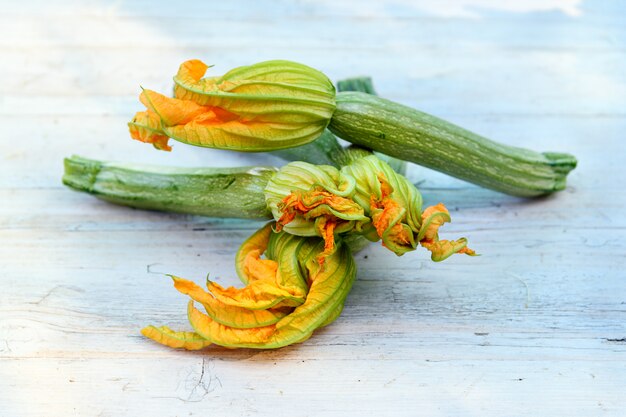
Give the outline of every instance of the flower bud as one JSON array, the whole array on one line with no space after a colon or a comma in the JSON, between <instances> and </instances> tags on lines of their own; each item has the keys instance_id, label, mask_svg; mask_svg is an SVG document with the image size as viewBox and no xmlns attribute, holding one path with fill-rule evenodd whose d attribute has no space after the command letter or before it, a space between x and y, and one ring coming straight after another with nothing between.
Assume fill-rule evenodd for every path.
<instances>
[{"instance_id":1,"label":"flower bud","mask_svg":"<svg viewBox=\"0 0 626 417\"><path fill-rule=\"evenodd\" d=\"M202 78L209 67L199 60L191 60L183 63L174 79L175 85L173 99L145 88L139 99L147 107L147 112L139 112L128 126L134 139L155 144L158 149L169 150L166 137L191 145L243 151L268 151L298 146L315 140L326 128L335 109L335 88L329 79L319 71L304 65L288 61L269 61L233 69L221 77Z\"/></svg>"}]
</instances>

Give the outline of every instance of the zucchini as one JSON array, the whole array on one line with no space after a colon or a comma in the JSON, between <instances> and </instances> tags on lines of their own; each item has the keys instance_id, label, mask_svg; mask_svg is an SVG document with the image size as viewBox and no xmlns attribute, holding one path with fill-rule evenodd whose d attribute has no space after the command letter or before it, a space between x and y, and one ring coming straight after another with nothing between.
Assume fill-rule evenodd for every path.
<instances>
[{"instance_id":1,"label":"zucchini","mask_svg":"<svg viewBox=\"0 0 626 417\"><path fill-rule=\"evenodd\" d=\"M357 92L340 92L336 96L337 107L328 128L339 137L360 146L437 170L475 184L515 196L533 197L565 189L567 174L577 166L576 158L570 154L548 152L542 153L497 143L446 121L397 103L368 94Z\"/></svg>"},{"instance_id":2,"label":"zucchini","mask_svg":"<svg viewBox=\"0 0 626 417\"><path fill-rule=\"evenodd\" d=\"M73 156L64 160L65 169L63 183L73 189L91 194L98 198L117 204L144 209L175 212L215 217L242 218L256 219L261 218L271 218L271 213L267 208L263 191L267 183L277 170L272 167L206 168L179 168L107 162Z\"/></svg>"}]
</instances>

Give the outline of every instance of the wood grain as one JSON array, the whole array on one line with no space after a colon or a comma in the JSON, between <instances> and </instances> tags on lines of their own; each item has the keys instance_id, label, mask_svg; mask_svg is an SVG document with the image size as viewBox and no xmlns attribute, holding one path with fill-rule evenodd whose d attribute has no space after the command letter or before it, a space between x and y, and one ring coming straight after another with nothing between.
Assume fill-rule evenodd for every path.
<instances>
[{"instance_id":1,"label":"wood grain","mask_svg":"<svg viewBox=\"0 0 626 417\"><path fill-rule=\"evenodd\" d=\"M389 2L199 2L183 7L173 1L2 2L0 49L0 260L0 416L140 416L144 415L331 416L504 416L623 416L626 410L626 197L624 193L626 110L626 11L618 2L557 0L505 7L503 2L480 0L441 3L393 1ZM216 71L269 58L293 59L317 67L334 79L363 74L372 75L379 94L448 119L504 143L542 150L562 150L578 155L580 163L564 193L533 201L504 196L413 165L409 173L430 205L443 201L451 209L453 222L442 229L442 236L467 236L481 258L456 257L435 265L423 251L396 257L377 244L356 255L360 273L340 319L304 343L275 351L211 349L194 353L165 349L143 338L137 330L149 323L187 329L184 300L163 274L173 273L201 282L208 272L218 283L235 284L234 251L260 223L130 210L61 187L62 157L75 154L104 159L191 166L219 166L282 163L274 157L192 148L176 143L170 155L129 139L125 123L140 106L137 99L140 84L166 92L179 62L194 57L217 64Z\"/></svg>"}]
</instances>

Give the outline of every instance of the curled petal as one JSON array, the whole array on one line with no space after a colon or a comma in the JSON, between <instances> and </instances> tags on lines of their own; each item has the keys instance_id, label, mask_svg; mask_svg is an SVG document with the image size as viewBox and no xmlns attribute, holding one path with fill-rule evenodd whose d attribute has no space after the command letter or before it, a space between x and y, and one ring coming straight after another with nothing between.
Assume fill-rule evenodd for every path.
<instances>
[{"instance_id":1,"label":"curled petal","mask_svg":"<svg viewBox=\"0 0 626 417\"><path fill-rule=\"evenodd\" d=\"M336 218L332 217L321 217L316 220L316 227L318 228L318 232L324 240L324 250L317 256L317 260L320 265L322 265L327 257L334 253L336 248L335 241L335 231L337 227L338 222Z\"/></svg>"},{"instance_id":2,"label":"curled petal","mask_svg":"<svg viewBox=\"0 0 626 417\"><path fill-rule=\"evenodd\" d=\"M306 340L316 328L329 324L337 318L342 308L356 275L356 267L353 259L346 245L340 245L335 253L328 257L326 266L322 269L314 257L305 257L306 261L302 267L306 270L311 282L311 286L305 302L273 325L260 327L252 329L242 329L221 325L196 309L190 301L188 314L190 322L195 331L203 337L218 345L231 347L268 348L277 348ZM318 241L315 245L317 253L322 249L323 243ZM315 239L307 238L298 238L310 241Z\"/></svg>"},{"instance_id":3,"label":"curled petal","mask_svg":"<svg viewBox=\"0 0 626 417\"><path fill-rule=\"evenodd\" d=\"M363 208L350 199L333 194L319 187L314 186L311 190L304 192L296 190L284 198L278 205L278 210L282 213L281 217L277 222L277 227L281 228L292 221L298 216L300 216L307 220L325 216L331 216L338 219L345 220L364 220L368 219L363 215Z\"/></svg>"},{"instance_id":4,"label":"curled petal","mask_svg":"<svg viewBox=\"0 0 626 417\"><path fill-rule=\"evenodd\" d=\"M282 213L276 224L277 232L297 218L307 221L313 221L317 235L322 237L325 242L325 250L319 255L318 259L322 264L325 258L333 252L335 247L334 241L335 232L340 230L344 232L353 227L356 221L367 221L367 217L363 216L363 208L350 199L333 194L318 186L314 186L309 192L295 191L288 195L278 205L278 210Z\"/></svg>"},{"instance_id":5,"label":"curled petal","mask_svg":"<svg viewBox=\"0 0 626 417\"><path fill-rule=\"evenodd\" d=\"M353 199L365 208L365 212L371 219L371 225L374 231L366 234L369 239L374 240L381 239L384 246L399 255L416 249L417 243L415 238L419 230L421 221L420 217L422 201L421 195L415 186L404 177L396 172L385 162L373 155L370 155L356 160L341 169L344 174L353 176L356 180L356 189Z\"/></svg>"},{"instance_id":6,"label":"curled petal","mask_svg":"<svg viewBox=\"0 0 626 417\"><path fill-rule=\"evenodd\" d=\"M438 262L446 259L453 254L466 254L470 256L476 256L476 253L471 249L467 247L467 241L465 238L461 238L455 241L444 240L430 241L424 241L420 242L422 246L429 250L431 253L431 259L436 262Z\"/></svg>"},{"instance_id":7,"label":"curled petal","mask_svg":"<svg viewBox=\"0 0 626 417\"><path fill-rule=\"evenodd\" d=\"M378 174L378 179L381 185L381 198L378 200L374 194L370 197L370 206L372 222L375 228L379 238L383 240L383 245L399 255L415 249L416 245L413 232L408 225L403 222L406 217L406 208L402 206L398 201L392 198L393 188L386 179L385 175L382 172Z\"/></svg>"},{"instance_id":8,"label":"curled petal","mask_svg":"<svg viewBox=\"0 0 626 417\"><path fill-rule=\"evenodd\" d=\"M357 179L356 190L353 199L366 208L365 213L370 216L375 233L365 234L373 241L377 237L381 239L385 247L400 255L416 249L418 242L432 252L432 259L436 261L442 260L455 253L464 253L470 255L475 255L473 251L466 247L467 241L463 238L456 241L440 241L436 232L443 222L450 221L449 213L442 204L427 209L422 213L421 209L422 201L421 195L414 185L403 176L393 171L389 165L374 156L369 156L359 159L342 168L342 172Z\"/></svg>"},{"instance_id":9,"label":"curled petal","mask_svg":"<svg viewBox=\"0 0 626 417\"><path fill-rule=\"evenodd\" d=\"M287 306L292 307L303 303L306 294L298 293L287 288L282 287L271 281L265 280L259 280L249 283L245 288L240 288L230 287L225 289L216 283L210 282L207 283L208 290L220 301L225 304L232 306L255 310L266 309L274 307Z\"/></svg>"},{"instance_id":10,"label":"curled petal","mask_svg":"<svg viewBox=\"0 0 626 417\"><path fill-rule=\"evenodd\" d=\"M147 326L141 330L142 335L166 346L174 348L182 348L188 350L199 350L213 344L195 332L174 331L166 326L157 327L153 326Z\"/></svg>"},{"instance_id":11,"label":"curled petal","mask_svg":"<svg viewBox=\"0 0 626 417\"><path fill-rule=\"evenodd\" d=\"M226 289L215 283L208 282L207 286L210 293L222 303L232 306L255 310L267 309L274 307L292 307L302 304L308 288L297 268L292 264L298 260L288 260L281 262L271 249L276 245L272 230L272 223L268 223L253 235L243 244L236 257L238 274L247 285L242 288L230 287ZM287 236L284 240L295 250L293 237ZM267 259L261 259L262 252L267 252Z\"/></svg>"},{"instance_id":12,"label":"curled petal","mask_svg":"<svg viewBox=\"0 0 626 417\"><path fill-rule=\"evenodd\" d=\"M369 218L365 215L362 207L352 199L355 189L356 181L352 176L344 175L335 167L323 165L319 166L303 162L293 162L281 168L268 183L265 189L265 194L267 203L277 221L277 231L284 229L289 233L301 236L318 236L324 238L326 243L324 252L319 255L320 262L334 250L335 235L347 232L355 228L360 230L362 224L369 222Z\"/></svg>"},{"instance_id":13,"label":"curled petal","mask_svg":"<svg viewBox=\"0 0 626 417\"><path fill-rule=\"evenodd\" d=\"M252 328L239 329L221 324L212 319L195 308L193 301L190 300L188 306L188 318L191 325L197 333L207 340L224 347L255 347L266 342L275 331L275 325Z\"/></svg>"},{"instance_id":14,"label":"curled petal","mask_svg":"<svg viewBox=\"0 0 626 417\"><path fill-rule=\"evenodd\" d=\"M277 265L275 261L268 259L261 259L261 255L267 250L272 232L271 224L268 224L258 230L243 243L237 252L235 265L237 273L241 281L245 284L258 279L267 279L275 276L277 269Z\"/></svg>"},{"instance_id":15,"label":"curled petal","mask_svg":"<svg viewBox=\"0 0 626 417\"><path fill-rule=\"evenodd\" d=\"M450 216L448 211L444 205L440 203L427 208L422 214L422 225L419 232L418 237L420 244L432 253L431 259L434 261L441 261L456 253L463 253L472 256L477 255L474 251L467 247L467 240L462 238L455 241L443 240L439 240L438 233L438 229L446 222L450 222Z\"/></svg>"},{"instance_id":16,"label":"curled petal","mask_svg":"<svg viewBox=\"0 0 626 417\"><path fill-rule=\"evenodd\" d=\"M270 325L275 323L289 313L290 309L280 308L260 310L259 309L253 310L237 306L228 305L220 301L193 282L173 276L174 285L177 290L203 305L207 313L214 321L228 326L240 328L250 328Z\"/></svg>"},{"instance_id":17,"label":"curled petal","mask_svg":"<svg viewBox=\"0 0 626 417\"><path fill-rule=\"evenodd\" d=\"M290 314L279 321L275 326L282 337L282 343L289 343L291 338L296 338L316 328L333 320L331 316L336 315L336 310L342 306L345 299L350 290L356 275L356 266L353 258L346 246L342 243L332 255L327 258L324 267L320 267L316 260L309 260L306 266L312 281L311 287L305 303L297 308Z\"/></svg>"},{"instance_id":18,"label":"curled petal","mask_svg":"<svg viewBox=\"0 0 626 417\"><path fill-rule=\"evenodd\" d=\"M247 278L249 277L248 283L256 281L271 281L276 277L278 266L275 261L266 259L261 259L262 252L258 250L254 250L247 253L242 262L243 272Z\"/></svg>"},{"instance_id":19,"label":"curled petal","mask_svg":"<svg viewBox=\"0 0 626 417\"><path fill-rule=\"evenodd\" d=\"M199 82L204 76L209 66L199 60L193 59L194 60L189 60L180 65L178 72L175 78L178 82L184 85L193 85Z\"/></svg>"},{"instance_id":20,"label":"curled petal","mask_svg":"<svg viewBox=\"0 0 626 417\"><path fill-rule=\"evenodd\" d=\"M132 121L128 123L129 131L133 139L146 143L151 143L155 148L160 150L171 151L171 148L168 144L169 139L167 135L164 134L161 128L160 118L152 111L137 112Z\"/></svg>"}]
</instances>

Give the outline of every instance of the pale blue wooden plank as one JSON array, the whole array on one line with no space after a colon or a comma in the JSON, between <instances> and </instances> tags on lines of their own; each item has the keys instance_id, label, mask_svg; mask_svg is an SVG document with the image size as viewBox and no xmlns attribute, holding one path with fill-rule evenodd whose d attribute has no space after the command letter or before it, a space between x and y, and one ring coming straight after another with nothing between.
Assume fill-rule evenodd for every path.
<instances>
[{"instance_id":1,"label":"pale blue wooden plank","mask_svg":"<svg viewBox=\"0 0 626 417\"><path fill-rule=\"evenodd\" d=\"M67 1L51 2L0 2L0 126L0 263L3 267L0 296L0 410L2 415L175 415L190 414L275 415L412 415L417 410L429 415L587 415L622 416L626 373L624 286L626 200L623 191L626 74L624 7L620 1L551 0L513 3L478 0L454 2L196 2L190 5L161 1ZM226 153L177 145L169 155L128 139L125 123L136 109L139 83L167 92L178 63L192 56L218 64L218 70L280 56L317 66L334 79L357 74L373 75L379 93L446 118L501 141L537 149L567 150L579 156L580 166L570 175L568 190L550 198L527 201L484 190L414 166L409 175L422 187L427 203L446 202L454 221L442 229L442 237L467 236L481 258L459 257L434 265L423 250L397 258L377 244L358 254L359 276L340 320L301 345L273 352L215 349L199 355L173 351L146 342L136 331L149 321L185 328L184 300L161 273L174 272L201 282L207 272L222 283L235 283L232 254L256 224L127 210L61 188L61 157L75 152L95 157L191 166L276 162L270 157Z\"/></svg>"}]
</instances>

